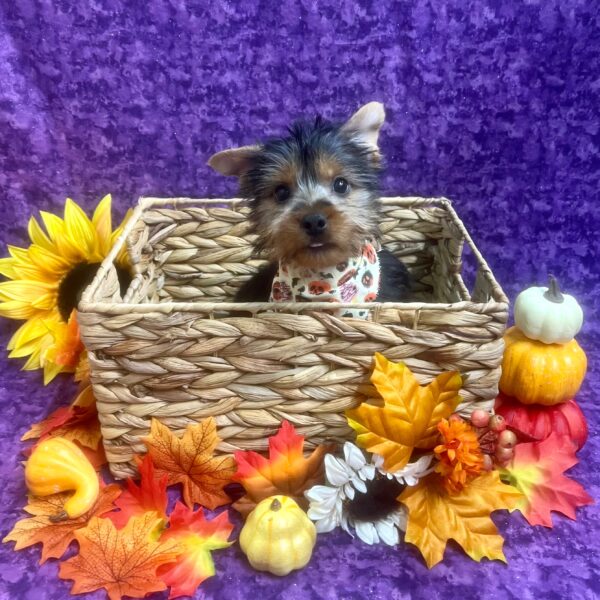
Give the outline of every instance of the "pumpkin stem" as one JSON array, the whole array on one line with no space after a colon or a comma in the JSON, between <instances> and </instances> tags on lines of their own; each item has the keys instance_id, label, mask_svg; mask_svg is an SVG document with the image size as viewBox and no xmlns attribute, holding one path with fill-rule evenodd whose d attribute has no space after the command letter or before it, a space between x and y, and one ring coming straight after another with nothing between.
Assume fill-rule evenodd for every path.
<instances>
[{"instance_id":1,"label":"pumpkin stem","mask_svg":"<svg viewBox=\"0 0 600 600\"><path fill-rule=\"evenodd\" d=\"M276 498L274 498L271 504L270 509L273 511L277 511L281 509L282 505L280 501Z\"/></svg>"},{"instance_id":2,"label":"pumpkin stem","mask_svg":"<svg viewBox=\"0 0 600 600\"><path fill-rule=\"evenodd\" d=\"M65 512L64 510L59 513L55 515L51 515L49 518L50 522L54 523L58 523L67 520L69 517L66 511Z\"/></svg>"},{"instance_id":3,"label":"pumpkin stem","mask_svg":"<svg viewBox=\"0 0 600 600\"><path fill-rule=\"evenodd\" d=\"M554 303L561 303L565 300L560 290L558 283L556 279L553 275L549 275L549 286L548 290L544 294L544 298Z\"/></svg>"}]
</instances>

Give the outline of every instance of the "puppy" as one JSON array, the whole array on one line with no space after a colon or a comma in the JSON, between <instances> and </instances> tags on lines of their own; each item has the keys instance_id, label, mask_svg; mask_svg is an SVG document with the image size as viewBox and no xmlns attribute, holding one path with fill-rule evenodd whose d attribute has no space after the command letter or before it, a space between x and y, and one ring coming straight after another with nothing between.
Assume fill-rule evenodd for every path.
<instances>
[{"instance_id":1,"label":"puppy","mask_svg":"<svg viewBox=\"0 0 600 600\"><path fill-rule=\"evenodd\" d=\"M410 287L409 275L404 265L379 245L380 229L379 177L383 166L377 139L385 117L383 104L372 102L360 108L344 125L329 124L318 117L311 123L301 122L290 127L287 136L270 140L258 145L225 150L212 156L208 164L218 172L239 178L241 196L250 201L253 232L257 235L256 250L269 258L269 263L241 287L235 298L236 302L295 302L322 301L350 304L406 300ZM367 310L343 309L340 316L366 317Z\"/></svg>"}]
</instances>

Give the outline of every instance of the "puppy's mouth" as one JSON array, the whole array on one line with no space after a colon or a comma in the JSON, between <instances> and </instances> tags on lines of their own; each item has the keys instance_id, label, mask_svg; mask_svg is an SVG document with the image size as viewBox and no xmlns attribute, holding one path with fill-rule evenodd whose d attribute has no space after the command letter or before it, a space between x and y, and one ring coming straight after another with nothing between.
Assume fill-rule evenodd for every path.
<instances>
[{"instance_id":1,"label":"puppy's mouth","mask_svg":"<svg viewBox=\"0 0 600 600\"><path fill-rule=\"evenodd\" d=\"M315 242L310 242L307 247L309 250L314 251L325 251L330 250L335 247L335 244L334 244L330 242L319 242L313 241Z\"/></svg>"},{"instance_id":2,"label":"puppy's mouth","mask_svg":"<svg viewBox=\"0 0 600 600\"><path fill-rule=\"evenodd\" d=\"M304 268L321 269L336 264L341 261L346 257L347 253L340 245L332 241L326 240L312 240L307 242L297 250L293 255L288 258L288 262L294 263L298 266Z\"/></svg>"}]
</instances>

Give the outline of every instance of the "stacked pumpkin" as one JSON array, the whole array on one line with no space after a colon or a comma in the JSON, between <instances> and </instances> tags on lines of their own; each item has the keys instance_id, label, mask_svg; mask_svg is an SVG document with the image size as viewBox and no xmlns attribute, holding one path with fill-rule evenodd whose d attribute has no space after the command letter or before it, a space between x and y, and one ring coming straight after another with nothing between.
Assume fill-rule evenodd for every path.
<instances>
[{"instance_id":1,"label":"stacked pumpkin","mask_svg":"<svg viewBox=\"0 0 600 600\"><path fill-rule=\"evenodd\" d=\"M509 329L504 338L506 344L499 387L501 392L496 403L496 413L504 417L507 425L517 436L519 442L542 441L553 432L562 435L568 435L578 449L586 442L588 432L586 420L574 398L584 379L587 367L586 355L574 338L581 328L583 320L582 309L572 296L562 293L555 278L550 276L549 287L532 287L520 293L515 304L514 313L516 326Z\"/></svg>"}]
</instances>

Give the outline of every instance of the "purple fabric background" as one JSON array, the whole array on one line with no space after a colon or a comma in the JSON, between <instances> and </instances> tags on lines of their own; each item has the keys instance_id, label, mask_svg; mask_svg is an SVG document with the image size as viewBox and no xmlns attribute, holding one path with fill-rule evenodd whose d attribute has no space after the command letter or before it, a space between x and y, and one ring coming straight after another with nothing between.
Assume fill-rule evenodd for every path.
<instances>
[{"instance_id":1,"label":"purple fabric background","mask_svg":"<svg viewBox=\"0 0 600 600\"><path fill-rule=\"evenodd\" d=\"M142 194L212 196L235 194L235 183L211 173L204 163L213 151L279 133L293 118L317 113L342 119L367 100L383 100L389 117L381 140L389 165L384 181L385 194L443 194L455 200L456 207L511 299L517 291L553 273L582 302L587 319L580 340L590 359L590 371L578 399L590 422L591 437L572 473L596 499L600 497L599 409L594 391L600 384L598 229L600 65L600 17L597 3L584 0L477 1L473 0L322 2L289 0L256 2L152 0L141 2L112 0L78 3L62 0L23 0L0 3L0 250L4 256L6 244L24 244L27 218L40 209L58 211L69 195L89 209L106 193L111 191L119 217ZM600 514L596 506L581 510L576 523L557 517L554 531L529 527L519 515L498 514L496 520L505 536L508 564L472 562L454 548L448 549L445 562L428 572L414 547L368 547L338 532L320 538L310 567L283 580L250 571L237 546L215 555L218 576L202 585L206 598L434 599L439 598L598 598ZM39 373L24 373L2 353L0 367L1 536L20 518L25 493L17 441L28 425L71 397L72 387L65 379L43 389ZM67 598L69 583L56 580L57 562L37 567L38 548L15 553L0 545L0 597L30 600ZM0 344L4 346L16 324L1 322Z\"/></svg>"}]
</instances>

